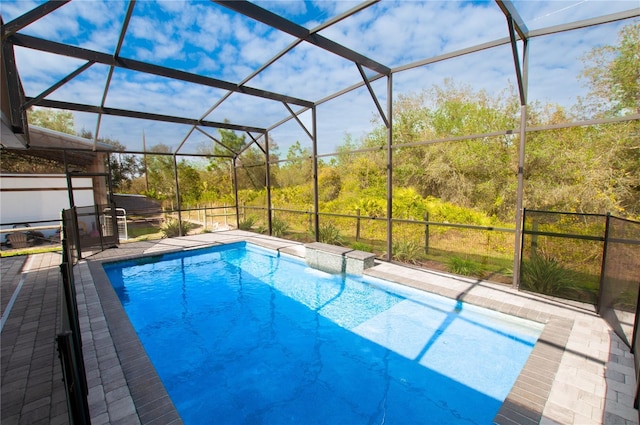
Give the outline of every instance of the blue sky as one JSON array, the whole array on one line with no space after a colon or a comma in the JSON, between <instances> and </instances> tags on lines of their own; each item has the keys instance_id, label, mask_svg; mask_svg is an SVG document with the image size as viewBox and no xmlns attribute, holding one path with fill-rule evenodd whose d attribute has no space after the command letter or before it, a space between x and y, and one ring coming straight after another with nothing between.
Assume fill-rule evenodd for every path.
<instances>
[{"instance_id":1,"label":"blue sky","mask_svg":"<svg viewBox=\"0 0 640 425\"><path fill-rule=\"evenodd\" d=\"M292 42L295 38L207 1L137 1L120 56L239 83ZM389 1L380 2L320 32L324 36L392 68L507 36L506 20L493 1ZM582 67L580 56L597 45L614 43L619 29L625 22L531 40L529 90L530 100L569 106L586 91L576 77ZM316 101L362 80L357 69L352 63L307 43L302 43L246 84L251 87ZM219 90L118 69L114 73L105 106L200 119L227 92ZM22 33L113 54L128 3L117 0L75 0L24 29ZM394 95L416 93L441 83L447 77L478 90L498 93L516 81L508 46L394 75ZM367 91L362 89L318 107L318 137L321 152L333 152L347 134L357 139L371 129L377 111ZM161 143L176 147L188 137L182 152L192 152L206 137L197 132L189 134L190 127L104 116L101 122L100 136L116 139L133 150L141 150L143 130L148 146ZM637 1L556 1L514 0L515 4L530 30L639 7ZM27 96L35 96L81 65L82 61L16 47L17 62ZM216 121L228 119L237 124L269 127L289 115L281 103L234 93L205 119ZM257 1L259 6L280 14L299 25L312 29L339 14L356 6L358 1ZM94 104L100 104L108 73L108 66L94 65L81 75L50 95L51 99ZM271 133L283 152L297 140L307 146L310 140L295 122L291 121ZM42 2L2 0L0 9L5 24ZM95 132L97 117L91 114L75 114L76 128ZM382 102L386 101L386 81L382 79L373 85ZM307 113L300 118L308 125L311 115Z\"/></svg>"}]
</instances>

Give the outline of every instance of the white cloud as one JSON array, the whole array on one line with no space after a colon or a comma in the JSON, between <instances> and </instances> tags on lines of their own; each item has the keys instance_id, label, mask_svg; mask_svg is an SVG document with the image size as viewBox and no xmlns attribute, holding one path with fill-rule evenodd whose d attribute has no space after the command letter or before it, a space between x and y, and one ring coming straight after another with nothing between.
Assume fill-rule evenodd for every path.
<instances>
[{"instance_id":1,"label":"white cloud","mask_svg":"<svg viewBox=\"0 0 640 425\"><path fill-rule=\"evenodd\" d=\"M25 0L15 1L7 0L0 3L0 12L2 15L5 24L10 22L26 13L39 5L39 3L35 1L31 0Z\"/></svg>"},{"instance_id":2,"label":"white cloud","mask_svg":"<svg viewBox=\"0 0 640 425\"><path fill-rule=\"evenodd\" d=\"M73 59L35 50L18 47L14 49L17 67L27 96L35 96L59 81L64 77L85 63L84 61Z\"/></svg>"},{"instance_id":3,"label":"white cloud","mask_svg":"<svg viewBox=\"0 0 640 425\"><path fill-rule=\"evenodd\" d=\"M555 1L550 1L537 2L525 1L518 1L516 5L521 15L525 21L529 29L533 29L547 27L580 20L588 19L604 15L638 8L639 5L637 0L587 0Z\"/></svg>"},{"instance_id":4,"label":"white cloud","mask_svg":"<svg viewBox=\"0 0 640 425\"><path fill-rule=\"evenodd\" d=\"M301 16L305 15L308 11L307 7L306 2L300 1L281 1L276 0L274 1L261 1L257 4L262 8L287 16Z\"/></svg>"},{"instance_id":5,"label":"white cloud","mask_svg":"<svg viewBox=\"0 0 640 425\"><path fill-rule=\"evenodd\" d=\"M28 26L23 30L21 32L38 37L46 38L56 41L60 41L65 38L69 37L73 37L77 35L80 29L80 25L78 20L68 14L62 13L62 10L69 5L67 4L56 11L42 18Z\"/></svg>"},{"instance_id":6,"label":"white cloud","mask_svg":"<svg viewBox=\"0 0 640 425\"><path fill-rule=\"evenodd\" d=\"M124 12L126 9L127 2L120 0L111 0L107 2L91 1L74 1L62 7L59 11L70 19L83 20L91 24L96 27L106 26L115 20L124 16Z\"/></svg>"},{"instance_id":7,"label":"white cloud","mask_svg":"<svg viewBox=\"0 0 640 425\"><path fill-rule=\"evenodd\" d=\"M127 36L131 36L135 38L149 41L153 41L157 35L157 28L156 26L157 22L153 20L146 17L138 16L133 16L130 21L128 32Z\"/></svg>"},{"instance_id":8,"label":"white cloud","mask_svg":"<svg viewBox=\"0 0 640 425\"><path fill-rule=\"evenodd\" d=\"M291 36L209 2L161 1L157 2L137 2L121 55L238 83L291 42ZM391 67L397 66L507 36L506 20L494 2L383 1L321 32L327 37ZM595 45L614 42L617 31L623 22L561 35L537 38L531 41L529 82L531 99L571 105L584 91L576 77L581 67L580 56ZM362 80L354 64L304 41L247 84L252 87L316 101ZM106 105L120 108L197 118L219 99L224 91L118 69L115 74ZM24 33L66 42L105 52L114 52L128 2L94 0L73 2L24 29ZM397 74L394 78L394 94L418 92L440 83L446 77L496 94L516 81L509 45ZM369 93L364 88L318 107L319 143L326 152L341 143L346 132L359 137L372 126L370 121L377 113ZM572 2L516 1L515 5L532 28L596 16L634 7L635 1L582 1ZM21 76L28 95L36 95L84 63L70 58L17 48L16 54ZM289 115L280 103L238 94L234 94L206 119L221 121L226 118L241 124L268 127ZM309 28L355 6L356 2L319 0L311 2L270 1L257 3ZM101 98L108 67L95 65L89 71L62 88L50 97L74 101ZM134 120L115 119L103 120L107 135L112 124L122 143L139 143L139 127L145 127L150 135L158 125L165 130L156 136L179 143L186 133L183 126L171 127L147 122L136 126L135 137L128 135L127 128ZM4 1L0 4L5 22L25 12L24 6L35 7L36 3ZM300 130L288 125L278 131L278 142L285 146L300 138ZM373 84L384 105L386 78Z\"/></svg>"},{"instance_id":9,"label":"white cloud","mask_svg":"<svg viewBox=\"0 0 640 425\"><path fill-rule=\"evenodd\" d=\"M537 38L531 41L529 85L530 89L530 99L548 103L557 103L568 108L575 103L578 96L584 96L587 92L585 81L579 80L579 75L586 65L582 60L585 54L595 47L607 44L616 44L618 30L625 24L618 23L606 25Z\"/></svg>"}]
</instances>

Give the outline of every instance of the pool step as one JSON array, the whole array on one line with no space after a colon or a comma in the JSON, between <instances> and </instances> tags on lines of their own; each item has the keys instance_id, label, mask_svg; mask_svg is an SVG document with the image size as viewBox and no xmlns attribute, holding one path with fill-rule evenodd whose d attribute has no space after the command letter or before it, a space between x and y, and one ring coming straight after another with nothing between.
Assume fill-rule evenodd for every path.
<instances>
[{"instance_id":1,"label":"pool step","mask_svg":"<svg viewBox=\"0 0 640 425\"><path fill-rule=\"evenodd\" d=\"M305 253L305 259L308 266L329 273L343 273L361 275L365 269L373 267L375 259L375 254L318 242L305 244L306 255Z\"/></svg>"}]
</instances>

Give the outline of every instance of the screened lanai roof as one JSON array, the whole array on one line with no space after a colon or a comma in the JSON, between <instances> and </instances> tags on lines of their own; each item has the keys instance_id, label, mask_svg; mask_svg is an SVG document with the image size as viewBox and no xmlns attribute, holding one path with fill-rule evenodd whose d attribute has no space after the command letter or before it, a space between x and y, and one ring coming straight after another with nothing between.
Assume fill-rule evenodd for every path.
<instances>
[{"instance_id":1,"label":"screened lanai roof","mask_svg":"<svg viewBox=\"0 0 640 425\"><path fill-rule=\"evenodd\" d=\"M319 152L332 152L347 134L358 136L370 129L372 117L384 122L390 92L387 77L393 75L393 96L422 91L450 78L493 93L512 85L531 101L543 99L561 104L572 102L583 93L577 78L580 56L596 45L615 43L618 30L640 15L637 1L287 1L248 2L244 1L68 1L42 2L5 0L1 4L4 75L3 87L9 100L2 105L15 133L24 132L24 111L31 107L50 107L74 112L76 129L90 130L96 138L107 137L121 142L132 153L154 144L164 143L175 152L196 152L198 144L218 139L217 128L236 130L258 140L266 132L284 148L297 140L317 139ZM524 41L530 42L528 72L523 76Z\"/></svg>"}]
</instances>

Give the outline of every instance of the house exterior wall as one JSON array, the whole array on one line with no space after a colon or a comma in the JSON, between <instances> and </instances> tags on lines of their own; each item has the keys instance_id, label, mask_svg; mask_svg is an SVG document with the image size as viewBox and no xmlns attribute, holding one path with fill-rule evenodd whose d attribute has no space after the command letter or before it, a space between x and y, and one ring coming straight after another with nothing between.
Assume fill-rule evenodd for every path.
<instances>
[{"instance_id":1,"label":"house exterior wall","mask_svg":"<svg viewBox=\"0 0 640 425\"><path fill-rule=\"evenodd\" d=\"M38 226L59 225L61 211L70 207L66 176L62 174L0 174L0 229L9 229L27 224L33 227ZM90 206L95 204L92 177L73 177L74 201L76 206ZM55 229L41 231L47 236L55 233Z\"/></svg>"}]
</instances>

